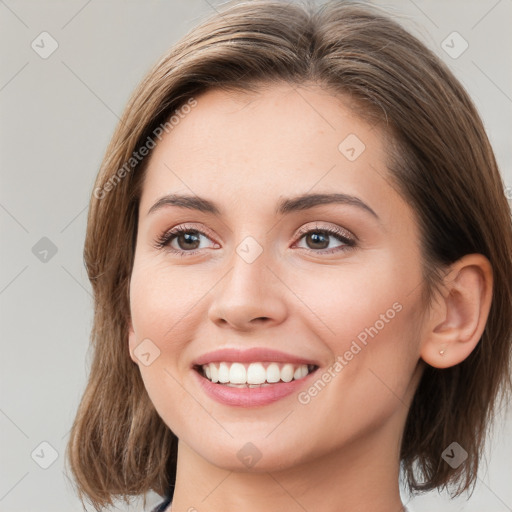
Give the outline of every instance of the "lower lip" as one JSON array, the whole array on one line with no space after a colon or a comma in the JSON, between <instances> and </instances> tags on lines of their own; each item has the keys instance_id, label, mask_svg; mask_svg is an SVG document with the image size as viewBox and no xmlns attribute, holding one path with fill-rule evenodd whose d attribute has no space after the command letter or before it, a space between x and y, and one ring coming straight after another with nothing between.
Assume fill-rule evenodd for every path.
<instances>
[{"instance_id":1,"label":"lower lip","mask_svg":"<svg viewBox=\"0 0 512 512\"><path fill-rule=\"evenodd\" d=\"M297 380L293 380L287 383L283 382L272 384L268 386L249 388L240 388L214 383L204 377L197 371L193 370L203 390L213 399L223 404L241 407L250 407L267 405L286 397L299 390L304 384L316 371L310 373L304 378Z\"/></svg>"}]
</instances>

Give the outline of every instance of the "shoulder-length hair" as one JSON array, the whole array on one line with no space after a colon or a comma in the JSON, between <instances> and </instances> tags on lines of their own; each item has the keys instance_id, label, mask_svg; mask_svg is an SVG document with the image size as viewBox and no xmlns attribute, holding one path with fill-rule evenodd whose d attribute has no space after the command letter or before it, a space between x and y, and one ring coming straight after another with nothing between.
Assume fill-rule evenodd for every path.
<instances>
[{"instance_id":1,"label":"shoulder-length hair","mask_svg":"<svg viewBox=\"0 0 512 512\"><path fill-rule=\"evenodd\" d=\"M410 491L423 491L457 484L456 495L474 485L487 430L505 391L511 390L512 274L512 231L510 210L495 158L479 115L461 84L440 60L419 41L388 16L367 6L335 0L318 7L271 0L232 2L188 34L159 61L134 92L110 142L91 197L84 251L85 263L94 294L94 323L91 335L93 357L89 379L71 431L67 455L81 501L85 495L97 510L113 503L112 498L140 495L152 490L163 495L175 484L177 439L157 413L148 396L137 365L130 358L127 339L130 314L129 285L134 257L141 184L148 156L140 156L178 113L206 90L220 88L229 91L256 91L263 85L316 83L358 108L356 113L381 124L391 142L388 169L397 189L416 213L420 226L426 300L440 280L440 269L469 253L485 254L492 266L494 279L492 303L485 330L476 348L462 363L444 370L426 366L405 422L400 458ZM469 453L467 459L455 470L443 461L440 454L455 440Z\"/></svg>"}]
</instances>

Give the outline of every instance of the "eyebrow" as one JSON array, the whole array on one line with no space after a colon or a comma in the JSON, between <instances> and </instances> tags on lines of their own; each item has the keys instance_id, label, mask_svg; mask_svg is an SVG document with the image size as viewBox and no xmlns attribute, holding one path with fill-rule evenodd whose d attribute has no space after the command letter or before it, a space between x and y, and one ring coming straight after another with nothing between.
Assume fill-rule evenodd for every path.
<instances>
[{"instance_id":1,"label":"eyebrow","mask_svg":"<svg viewBox=\"0 0 512 512\"><path fill-rule=\"evenodd\" d=\"M358 197L341 193L324 193L322 194L304 194L294 197L281 199L278 204L275 213L281 215L313 208L317 206L329 204L343 204L357 207L369 213L379 220L379 217L375 211ZM189 195L169 194L156 201L148 211L147 215L167 206L174 206L182 208L191 209L210 214L221 216L222 212L220 207L213 201L197 196Z\"/></svg>"}]
</instances>

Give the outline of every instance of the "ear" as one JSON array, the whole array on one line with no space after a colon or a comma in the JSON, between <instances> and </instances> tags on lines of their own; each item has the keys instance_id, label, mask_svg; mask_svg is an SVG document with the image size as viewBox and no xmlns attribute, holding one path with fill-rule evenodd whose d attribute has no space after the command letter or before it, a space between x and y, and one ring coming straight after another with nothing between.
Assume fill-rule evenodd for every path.
<instances>
[{"instance_id":1,"label":"ear","mask_svg":"<svg viewBox=\"0 0 512 512\"><path fill-rule=\"evenodd\" d=\"M134 351L137 345L136 341L136 337L133 328L131 318L129 321L128 340L129 350L130 356L133 362L137 364L139 363L139 359L135 356Z\"/></svg>"},{"instance_id":2,"label":"ear","mask_svg":"<svg viewBox=\"0 0 512 512\"><path fill-rule=\"evenodd\" d=\"M453 366L461 362L469 356L479 342L486 324L491 304L493 283L492 267L488 259L480 254L471 254L463 257L451 265L449 271L443 280L442 292L430 309L430 314L421 346L420 356L428 364L437 368L445 368Z\"/></svg>"}]
</instances>

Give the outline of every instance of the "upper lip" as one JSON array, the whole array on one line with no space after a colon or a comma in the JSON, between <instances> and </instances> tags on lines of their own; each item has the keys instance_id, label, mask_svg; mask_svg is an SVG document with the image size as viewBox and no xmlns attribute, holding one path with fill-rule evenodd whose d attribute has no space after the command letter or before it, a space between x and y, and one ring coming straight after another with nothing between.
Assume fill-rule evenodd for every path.
<instances>
[{"instance_id":1,"label":"upper lip","mask_svg":"<svg viewBox=\"0 0 512 512\"><path fill-rule=\"evenodd\" d=\"M260 362L276 362L311 365L319 366L318 362L298 356L268 348L252 348L248 349L234 348L229 348L219 349L202 355L193 361L192 366L200 366L214 362L239 362L243 363Z\"/></svg>"}]
</instances>

